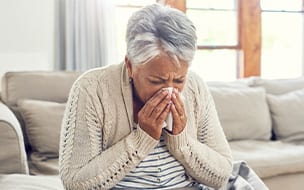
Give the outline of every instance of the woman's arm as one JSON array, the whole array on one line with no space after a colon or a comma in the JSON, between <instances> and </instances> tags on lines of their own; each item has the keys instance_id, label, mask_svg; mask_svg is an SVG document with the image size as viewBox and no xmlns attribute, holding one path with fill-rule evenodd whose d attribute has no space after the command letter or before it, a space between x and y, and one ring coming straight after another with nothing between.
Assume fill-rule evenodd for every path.
<instances>
[{"instance_id":1,"label":"woman's arm","mask_svg":"<svg viewBox=\"0 0 304 190\"><path fill-rule=\"evenodd\" d=\"M183 130L180 134L176 135L166 134L166 142L169 150L183 165L190 176L200 183L213 187L218 188L224 185L231 174L232 168L232 160L231 151L219 121L213 100L211 95L204 83L201 81L197 81L197 110L198 108L197 122L198 126L192 129L197 129L198 138L196 139L187 134L187 129Z\"/></svg>"},{"instance_id":2,"label":"woman's arm","mask_svg":"<svg viewBox=\"0 0 304 190\"><path fill-rule=\"evenodd\" d=\"M108 148L103 151L102 144L106 139L104 128L112 123L104 123L103 118L104 114L102 104L96 94L96 89L92 91L92 88L97 88L82 80L75 82L71 91L62 125L60 152L60 175L66 189L71 189L75 190L82 189L108 189L114 186L142 160L154 147L158 142L151 137L139 128L133 131L128 135L117 143Z\"/></svg>"}]
</instances>

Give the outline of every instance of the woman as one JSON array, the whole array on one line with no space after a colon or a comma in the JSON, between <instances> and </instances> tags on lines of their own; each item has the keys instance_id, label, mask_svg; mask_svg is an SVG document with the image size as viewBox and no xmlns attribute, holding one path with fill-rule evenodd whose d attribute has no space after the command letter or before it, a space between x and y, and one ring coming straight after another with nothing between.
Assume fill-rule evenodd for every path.
<instances>
[{"instance_id":1,"label":"woman","mask_svg":"<svg viewBox=\"0 0 304 190\"><path fill-rule=\"evenodd\" d=\"M146 7L132 15L128 23L127 32L127 54L123 64L92 70L82 75L74 84L71 90L63 122L60 155L60 173L65 189L100 189L121 188L164 189L191 187L210 187L218 189L226 184L232 171L232 159L230 149L218 119L212 98L204 83L195 75L188 70L196 49L196 36L195 29L192 23L184 14L177 10L157 4ZM163 128L169 115L173 118L172 131ZM168 87L173 87L173 93L169 93Z\"/></svg>"}]
</instances>

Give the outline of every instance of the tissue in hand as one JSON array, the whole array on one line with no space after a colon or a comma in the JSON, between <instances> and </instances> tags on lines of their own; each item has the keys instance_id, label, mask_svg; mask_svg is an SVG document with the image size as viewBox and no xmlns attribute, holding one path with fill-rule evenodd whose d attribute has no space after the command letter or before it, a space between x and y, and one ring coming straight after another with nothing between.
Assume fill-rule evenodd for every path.
<instances>
[{"instance_id":1,"label":"tissue in hand","mask_svg":"<svg viewBox=\"0 0 304 190\"><path fill-rule=\"evenodd\" d=\"M163 128L165 128L169 131L172 131L172 127L173 123L172 113L170 111L168 115L168 116L163 125ZM167 88L163 88L163 90L168 90L169 94L171 95L173 91L173 87L169 87Z\"/></svg>"}]
</instances>

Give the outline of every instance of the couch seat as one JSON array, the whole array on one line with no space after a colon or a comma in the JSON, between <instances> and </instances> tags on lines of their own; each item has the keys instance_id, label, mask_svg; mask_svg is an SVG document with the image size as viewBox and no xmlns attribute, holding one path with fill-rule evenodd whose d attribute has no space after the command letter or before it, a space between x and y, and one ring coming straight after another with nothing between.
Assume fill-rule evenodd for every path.
<instances>
[{"instance_id":1,"label":"couch seat","mask_svg":"<svg viewBox=\"0 0 304 190\"><path fill-rule=\"evenodd\" d=\"M286 143L279 141L268 141L245 140L241 141L233 141L229 142L231 147L234 160L245 160L254 170L258 175L262 178L270 177L282 174L294 173L299 172L304 172L304 148L303 143L301 145Z\"/></svg>"},{"instance_id":2,"label":"couch seat","mask_svg":"<svg viewBox=\"0 0 304 190\"><path fill-rule=\"evenodd\" d=\"M35 176L19 174L15 174L5 175L1 174L0 177L0 189L7 190L58 190L62 190L64 189L62 184L58 176Z\"/></svg>"}]
</instances>

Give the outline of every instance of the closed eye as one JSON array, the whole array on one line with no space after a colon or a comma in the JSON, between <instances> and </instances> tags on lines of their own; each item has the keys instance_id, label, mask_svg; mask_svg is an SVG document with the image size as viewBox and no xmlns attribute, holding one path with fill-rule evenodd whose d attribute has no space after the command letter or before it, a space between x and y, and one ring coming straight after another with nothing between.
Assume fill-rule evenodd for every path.
<instances>
[{"instance_id":1,"label":"closed eye","mask_svg":"<svg viewBox=\"0 0 304 190\"><path fill-rule=\"evenodd\" d=\"M150 81L151 84L157 84L155 85L159 84L162 84L164 82L162 81Z\"/></svg>"},{"instance_id":2,"label":"closed eye","mask_svg":"<svg viewBox=\"0 0 304 190\"><path fill-rule=\"evenodd\" d=\"M184 81L185 80L181 80L177 79L173 81L176 83L183 83Z\"/></svg>"}]
</instances>

